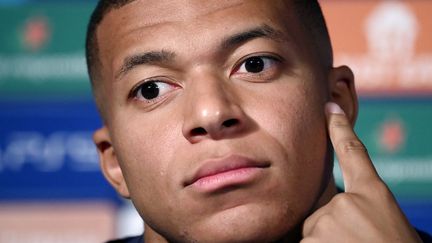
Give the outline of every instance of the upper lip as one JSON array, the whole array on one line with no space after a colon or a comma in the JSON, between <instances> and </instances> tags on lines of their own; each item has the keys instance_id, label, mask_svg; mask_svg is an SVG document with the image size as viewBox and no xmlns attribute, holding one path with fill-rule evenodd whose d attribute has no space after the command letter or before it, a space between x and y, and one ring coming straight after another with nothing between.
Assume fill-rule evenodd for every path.
<instances>
[{"instance_id":1,"label":"upper lip","mask_svg":"<svg viewBox=\"0 0 432 243\"><path fill-rule=\"evenodd\" d=\"M197 181L202 178L237 169L254 167L261 168L269 167L269 163L256 161L256 160L248 158L244 156L238 155L231 155L218 159L212 159L204 161L202 165L196 171L191 178L187 180L184 184L185 187L195 183Z\"/></svg>"}]
</instances>

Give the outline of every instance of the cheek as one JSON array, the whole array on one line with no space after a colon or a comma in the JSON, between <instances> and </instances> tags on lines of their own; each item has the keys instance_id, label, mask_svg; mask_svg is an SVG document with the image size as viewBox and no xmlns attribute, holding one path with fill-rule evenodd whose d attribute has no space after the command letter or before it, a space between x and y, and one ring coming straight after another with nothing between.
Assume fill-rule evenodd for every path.
<instances>
[{"instance_id":1,"label":"cheek","mask_svg":"<svg viewBox=\"0 0 432 243\"><path fill-rule=\"evenodd\" d=\"M309 192L316 191L321 182L319 180L324 176L325 170L325 159L327 140L324 110L323 111L324 104L318 91L304 85L295 85L277 88L280 90L290 90L278 96L274 96L266 102L258 102L254 105L260 108L256 110L254 116L261 129L265 132L265 139L272 154L276 154L277 158L281 162L276 165L279 169L278 172L283 180L290 180L286 183L290 189L286 191L296 191L296 188L309 188Z\"/></svg>"},{"instance_id":2,"label":"cheek","mask_svg":"<svg viewBox=\"0 0 432 243\"><path fill-rule=\"evenodd\" d=\"M250 112L261 128L271 136L278 140L284 147L294 151L301 151L305 149L302 145L306 145L310 148L312 143L321 144L326 135L325 126L324 103L318 90L313 87L309 87L305 85L284 85L275 87L274 90L270 90L266 93L279 94L265 97L261 97L261 99L253 103L250 107ZM288 90L285 92L280 92L280 90Z\"/></svg>"},{"instance_id":3,"label":"cheek","mask_svg":"<svg viewBox=\"0 0 432 243\"><path fill-rule=\"evenodd\" d=\"M172 170L177 144L175 143L177 136L173 133L178 130L174 125L157 123L144 124L141 118L135 125L129 120L128 125L129 129L118 130L118 135L123 136L116 139L122 141L119 145L119 151L118 156L130 194L132 201L140 214L149 225L157 225L161 223L157 221L158 215L165 214L169 218L176 204L177 194L174 193L176 188L175 180L171 180L175 175Z\"/></svg>"},{"instance_id":4,"label":"cheek","mask_svg":"<svg viewBox=\"0 0 432 243\"><path fill-rule=\"evenodd\" d=\"M285 112L281 111L281 122L286 120L285 124L288 130L284 135L289 136L284 138L284 140L292 141L295 148L295 151L303 151L306 149L309 151L316 146L323 145L325 144L323 140L325 137L325 117L323 108L324 106L321 102L303 90L299 90L295 98L287 101L290 102L290 107L289 112Z\"/></svg>"},{"instance_id":5,"label":"cheek","mask_svg":"<svg viewBox=\"0 0 432 243\"><path fill-rule=\"evenodd\" d=\"M293 92L289 95L291 96L281 97L281 102L285 102L286 106L281 108L277 111L280 115L279 122L282 126L279 131L280 140L289 150L293 151L293 155L297 156L295 160L315 166L321 167L320 163L322 163L326 148L326 131L325 122L324 105L318 92L316 92L311 88L301 86ZM302 166L306 165L298 165Z\"/></svg>"},{"instance_id":6,"label":"cheek","mask_svg":"<svg viewBox=\"0 0 432 243\"><path fill-rule=\"evenodd\" d=\"M149 119L145 119L137 117L124 122L118 122L118 124L125 124L114 127L114 137L116 154L119 161L132 198L139 200L144 199L149 200L163 196L158 194L166 192L167 182L162 179L167 177L168 170L170 163L173 159L175 150L171 149L175 146L173 132L179 130L174 125L148 122ZM145 195L152 195L150 198Z\"/></svg>"}]
</instances>

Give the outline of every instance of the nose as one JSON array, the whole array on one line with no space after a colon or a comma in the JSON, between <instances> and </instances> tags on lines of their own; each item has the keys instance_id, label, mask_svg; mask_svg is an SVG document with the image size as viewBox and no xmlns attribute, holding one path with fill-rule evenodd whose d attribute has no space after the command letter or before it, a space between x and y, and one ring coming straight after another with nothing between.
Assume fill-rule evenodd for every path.
<instances>
[{"instance_id":1,"label":"nose","mask_svg":"<svg viewBox=\"0 0 432 243\"><path fill-rule=\"evenodd\" d=\"M188 104L185 109L184 116L184 121L182 131L185 138L192 143L197 143L203 140L208 139L218 140L235 137L240 135L246 131L248 126L248 120L240 105L236 101L236 97L233 92L220 81L216 80L212 81L206 80L206 82L197 83L190 86L187 94Z\"/></svg>"}]
</instances>

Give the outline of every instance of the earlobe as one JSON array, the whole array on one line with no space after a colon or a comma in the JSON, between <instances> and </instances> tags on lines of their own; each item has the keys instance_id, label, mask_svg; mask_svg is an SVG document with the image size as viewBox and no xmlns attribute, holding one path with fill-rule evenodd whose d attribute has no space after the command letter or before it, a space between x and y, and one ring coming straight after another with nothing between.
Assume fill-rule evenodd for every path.
<instances>
[{"instance_id":1,"label":"earlobe","mask_svg":"<svg viewBox=\"0 0 432 243\"><path fill-rule=\"evenodd\" d=\"M357 117L358 111L358 101L354 83L354 75L350 68L346 66L342 66L331 69L329 76L329 81L330 101L337 103L344 111L347 115L352 125L354 126Z\"/></svg>"},{"instance_id":2,"label":"earlobe","mask_svg":"<svg viewBox=\"0 0 432 243\"><path fill-rule=\"evenodd\" d=\"M119 163L113 147L111 141L109 130L104 126L96 131L93 136L93 139L97 149L99 157L101 169L105 177L108 181L120 195L126 198L130 197L129 193L123 174L122 169Z\"/></svg>"}]
</instances>

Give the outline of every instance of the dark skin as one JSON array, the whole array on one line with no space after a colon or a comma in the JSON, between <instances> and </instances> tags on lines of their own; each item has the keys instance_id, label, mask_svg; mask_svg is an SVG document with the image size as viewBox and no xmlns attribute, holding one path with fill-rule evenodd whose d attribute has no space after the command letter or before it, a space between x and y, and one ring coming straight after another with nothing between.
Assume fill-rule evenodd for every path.
<instances>
[{"instance_id":1,"label":"dark skin","mask_svg":"<svg viewBox=\"0 0 432 243\"><path fill-rule=\"evenodd\" d=\"M291 242L419 242L418 236L408 223L385 185L377 175L365 150L351 129L358 111L352 71L348 67L328 68L317 56L308 37L292 11L291 1L197 1L158 1L143 0L133 2L107 14L97 30L101 64L96 93L106 124L94 134L94 141L98 147L103 173L121 196L131 198L146 224L145 242L270 242L278 240ZM337 195L328 154L328 134L335 148L344 177L346 192Z\"/></svg>"}]
</instances>

